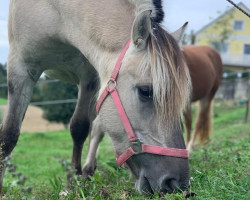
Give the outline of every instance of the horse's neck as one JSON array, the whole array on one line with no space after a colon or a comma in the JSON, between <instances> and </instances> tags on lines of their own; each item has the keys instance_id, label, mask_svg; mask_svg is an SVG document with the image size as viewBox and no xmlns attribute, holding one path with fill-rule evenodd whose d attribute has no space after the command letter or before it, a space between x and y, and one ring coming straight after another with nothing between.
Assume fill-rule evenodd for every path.
<instances>
[{"instance_id":1,"label":"horse's neck","mask_svg":"<svg viewBox=\"0 0 250 200\"><path fill-rule=\"evenodd\" d=\"M112 58L116 59L126 43L131 38L131 31L134 19L137 13L147 9L153 9L152 0L98 0L100 1L92 0L85 1L79 0L73 0L75 2L59 1L59 3L63 9L62 15L65 16L64 23L64 29L69 41L81 51L95 68L99 72L106 64L110 65L109 61L114 62Z\"/></svg>"},{"instance_id":2,"label":"horse's neck","mask_svg":"<svg viewBox=\"0 0 250 200\"><path fill-rule=\"evenodd\" d=\"M74 2L58 1L59 6L60 6L63 24L63 29L66 38L72 45L77 47L97 70L105 65L113 56L118 55L131 36L131 30L135 14L133 5L129 1L119 0L98 0L100 1L92 0L85 1L79 0L74 0ZM106 57L105 62L103 62L103 57Z\"/></svg>"}]
</instances>

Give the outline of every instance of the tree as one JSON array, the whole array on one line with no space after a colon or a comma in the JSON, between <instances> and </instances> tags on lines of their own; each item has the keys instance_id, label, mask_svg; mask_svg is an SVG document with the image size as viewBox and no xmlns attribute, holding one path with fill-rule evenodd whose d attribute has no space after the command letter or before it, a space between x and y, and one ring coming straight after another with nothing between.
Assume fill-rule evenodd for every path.
<instances>
[{"instance_id":1,"label":"tree","mask_svg":"<svg viewBox=\"0 0 250 200\"><path fill-rule=\"evenodd\" d=\"M36 84L33 89L32 97L31 98L31 102L40 102L44 100L42 93L43 85L40 84Z\"/></svg>"},{"instance_id":2,"label":"tree","mask_svg":"<svg viewBox=\"0 0 250 200\"><path fill-rule=\"evenodd\" d=\"M70 83L58 82L51 82L53 83L48 83L44 85L43 84L42 91L43 101L63 100L70 99L77 99L78 90L76 85L68 84ZM66 128L73 114L75 107L76 103L65 103L63 104L42 105L42 109L44 110L44 118L50 121L57 122L62 122Z\"/></svg>"},{"instance_id":3,"label":"tree","mask_svg":"<svg viewBox=\"0 0 250 200\"><path fill-rule=\"evenodd\" d=\"M1 64L0 62L0 86L1 84L0 89L0 97L3 98L7 98L7 88L8 87L4 86L7 82L7 77L6 64Z\"/></svg>"},{"instance_id":4,"label":"tree","mask_svg":"<svg viewBox=\"0 0 250 200\"><path fill-rule=\"evenodd\" d=\"M191 29L190 34L186 34L185 32L182 42L182 45L191 45L195 44L195 34L193 29L192 31Z\"/></svg>"},{"instance_id":5,"label":"tree","mask_svg":"<svg viewBox=\"0 0 250 200\"><path fill-rule=\"evenodd\" d=\"M212 27L215 33L217 33L218 37L212 37L210 40L210 42L215 49L220 52L225 52L227 48L227 44L226 42L229 38L233 31L232 29L231 22L234 16L234 13L230 10L226 10L225 12L226 14L219 19L217 23L215 23L213 27ZM218 10L218 14L221 14L220 10L219 12Z\"/></svg>"}]
</instances>

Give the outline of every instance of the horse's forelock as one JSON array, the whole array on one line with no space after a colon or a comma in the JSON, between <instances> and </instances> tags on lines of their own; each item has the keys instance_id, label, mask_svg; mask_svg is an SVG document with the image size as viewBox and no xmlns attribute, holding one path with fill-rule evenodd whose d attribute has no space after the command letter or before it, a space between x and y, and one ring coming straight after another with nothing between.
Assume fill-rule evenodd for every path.
<instances>
[{"instance_id":1,"label":"horse's forelock","mask_svg":"<svg viewBox=\"0 0 250 200\"><path fill-rule=\"evenodd\" d=\"M183 55L181 50L176 40L159 25L155 24L152 32L148 40L148 55L143 58L148 61L143 61L145 68L149 65L151 66L151 74L153 83L154 99L155 104L158 116L161 122L166 122L168 126L171 130L178 120L179 121L182 113L186 106L189 100L189 98L191 83L189 73L185 63Z\"/></svg>"}]
</instances>

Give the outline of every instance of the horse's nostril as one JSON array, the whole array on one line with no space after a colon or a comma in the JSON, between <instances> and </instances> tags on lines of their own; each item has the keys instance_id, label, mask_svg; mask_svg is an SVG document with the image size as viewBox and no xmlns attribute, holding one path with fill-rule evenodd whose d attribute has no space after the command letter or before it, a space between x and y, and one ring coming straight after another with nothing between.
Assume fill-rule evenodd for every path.
<instances>
[{"instance_id":1,"label":"horse's nostril","mask_svg":"<svg viewBox=\"0 0 250 200\"><path fill-rule=\"evenodd\" d=\"M152 196L153 192L154 193L153 189L150 184L150 182L147 177L146 177L142 175L137 181L135 186L140 193L146 196Z\"/></svg>"},{"instance_id":2,"label":"horse's nostril","mask_svg":"<svg viewBox=\"0 0 250 200\"><path fill-rule=\"evenodd\" d=\"M177 192L179 188L179 185L177 180L172 178L167 177L163 178L160 186L161 189L159 190L164 193L170 193Z\"/></svg>"},{"instance_id":3,"label":"horse's nostril","mask_svg":"<svg viewBox=\"0 0 250 200\"><path fill-rule=\"evenodd\" d=\"M153 191L150 184L149 180L145 177L144 176L145 185L143 189L143 190L147 197L148 196L149 196L153 194Z\"/></svg>"},{"instance_id":4,"label":"horse's nostril","mask_svg":"<svg viewBox=\"0 0 250 200\"><path fill-rule=\"evenodd\" d=\"M174 179L173 178L170 182L170 186L173 191L176 192L179 190L179 186L178 182Z\"/></svg>"}]
</instances>

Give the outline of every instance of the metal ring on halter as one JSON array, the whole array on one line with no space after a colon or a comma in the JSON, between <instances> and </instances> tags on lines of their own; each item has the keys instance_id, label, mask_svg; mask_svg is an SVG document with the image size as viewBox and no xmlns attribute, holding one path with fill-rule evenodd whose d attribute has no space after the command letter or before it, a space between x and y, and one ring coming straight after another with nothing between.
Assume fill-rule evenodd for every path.
<instances>
[{"instance_id":1,"label":"metal ring on halter","mask_svg":"<svg viewBox=\"0 0 250 200\"><path fill-rule=\"evenodd\" d=\"M135 152L135 156L136 155L143 153L142 150L142 146L143 142L139 139L138 139L134 141L130 141L130 147L132 147Z\"/></svg>"},{"instance_id":2,"label":"metal ring on halter","mask_svg":"<svg viewBox=\"0 0 250 200\"><path fill-rule=\"evenodd\" d=\"M112 92L116 87L116 85L117 85L115 80L109 80L107 84L107 90L108 92Z\"/></svg>"}]
</instances>

